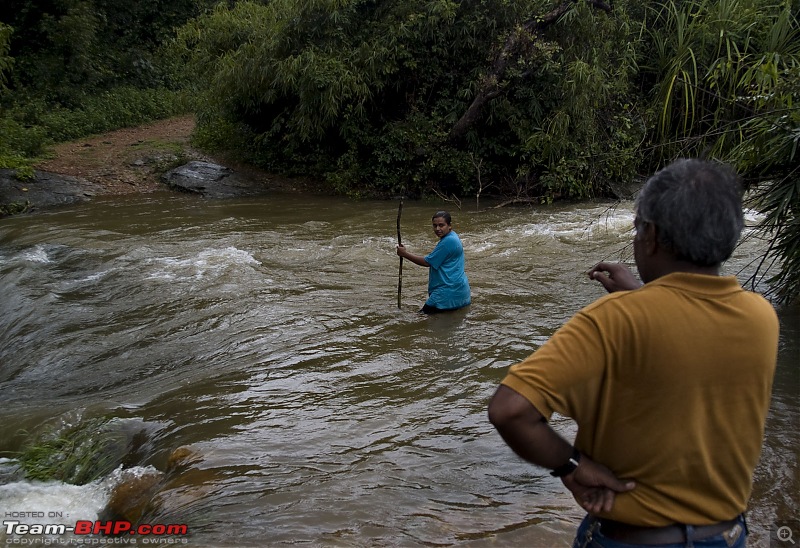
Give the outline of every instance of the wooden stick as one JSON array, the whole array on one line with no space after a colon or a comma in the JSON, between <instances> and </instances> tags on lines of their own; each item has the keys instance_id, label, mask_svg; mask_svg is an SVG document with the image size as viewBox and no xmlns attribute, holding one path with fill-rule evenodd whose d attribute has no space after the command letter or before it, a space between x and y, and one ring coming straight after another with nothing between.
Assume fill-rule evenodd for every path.
<instances>
[{"instance_id":1,"label":"wooden stick","mask_svg":"<svg viewBox=\"0 0 800 548\"><path fill-rule=\"evenodd\" d=\"M403 262L403 257L400 257L399 266L398 284L397 297L397 304L398 308L401 308L402 276ZM401 237L400 222L402 211L403 201L401 196L397 217L397 237L398 245L402 245Z\"/></svg>"}]
</instances>

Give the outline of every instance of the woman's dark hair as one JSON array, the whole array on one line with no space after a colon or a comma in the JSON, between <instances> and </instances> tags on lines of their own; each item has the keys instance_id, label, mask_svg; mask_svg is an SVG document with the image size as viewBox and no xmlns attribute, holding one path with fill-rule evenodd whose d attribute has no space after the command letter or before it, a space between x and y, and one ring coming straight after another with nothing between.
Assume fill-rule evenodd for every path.
<instances>
[{"instance_id":1,"label":"woman's dark hair","mask_svg":"<svg viewBox=\"0 0 800 548\"><path fill-rule=\"evenodd\" d=\"M451 219L451 215L446 211L438 211L432 216L432 220L439 217L443 218L448 225L451 225L452 221Z\"/></svg>"}]
</instances>

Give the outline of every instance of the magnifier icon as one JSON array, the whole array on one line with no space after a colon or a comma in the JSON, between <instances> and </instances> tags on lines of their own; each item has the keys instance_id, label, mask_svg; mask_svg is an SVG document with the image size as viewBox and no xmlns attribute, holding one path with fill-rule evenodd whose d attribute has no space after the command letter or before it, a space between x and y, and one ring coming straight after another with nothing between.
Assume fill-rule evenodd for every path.
<instances>
[{"instance_id":1,"label":"magnifier icon","mask_svg":"<svg viewBox=\"0 0 800 548\"><path fill-rule=\"evenodd\" d=\"M791 528L787 526L782 526L777 529L777 538L782 542L789 542L793 545L796 543L793 539L793 532Z\"/></svg>"}]
</instances>

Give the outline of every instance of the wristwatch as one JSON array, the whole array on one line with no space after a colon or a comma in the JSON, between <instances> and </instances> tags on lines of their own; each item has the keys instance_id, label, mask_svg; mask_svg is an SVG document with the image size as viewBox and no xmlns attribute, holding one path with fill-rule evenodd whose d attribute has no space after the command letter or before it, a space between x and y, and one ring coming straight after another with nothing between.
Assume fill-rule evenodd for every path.
<instances>
[{"instance_id":1,"label":"wristwatch","mask_svg":"<svg viewBox=\"0 0 800 548\"><path fill-rule=\"evenodd\" d=\"M580 461L581 455L579 451L575 448L573 448L573 452L570 458L566 463L551 471L550 474L555 477L562 477L568 475L574 471L577 467Z\"/></svg>"}]
</instances>

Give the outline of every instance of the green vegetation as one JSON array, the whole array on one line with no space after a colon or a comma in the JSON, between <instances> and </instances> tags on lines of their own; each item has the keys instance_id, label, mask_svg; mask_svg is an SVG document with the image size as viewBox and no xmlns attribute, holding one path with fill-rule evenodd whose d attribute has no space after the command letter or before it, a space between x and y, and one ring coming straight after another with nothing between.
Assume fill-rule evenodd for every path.
<instances>
[{"instance_id":1,"label":"green vegetation","mask_svg":"<svg viewBox=\"0 0 800 548\"><path fill-rule=\"evenodd\" d=\"M26 446L21 449L18 460L27 479L44 481L55 480L77 485L83 485L107 475L121 464L127 453L127 439L115 433L109 420L98 418L89 420L73 425L67 425L49 430L38 436L33 437Z\"/></svg>"},{"instance_id":2,"label":"green vegetation","mask_svg":"<svg viewBox=\"0 0 800 548\"><path fill-rule=\"evenodd\" d=\"M290 0L232 1L196 0L125 2L118 0L12 0L0 22L0 166L22 166L46 152L49 143L192 110L198 117L197 141L202 147L235 151L244 160L273 171L314 177L351 196L428 195L479 197L494 194L520 203L613 196L678 156L710 157L736 165L750 189L753 205L765 214L761 228L773 246L757 275L772 280L776 300L789 301L800 295L800 247L798 235L798 142L800 138L800 37L798 0L665 0L658 2L583 0L404 0Z\"/></svg>"},{"instance_id":3,"label":"green vegetation","mask_svg":"<svg viewBox=\"0 0 800 548\"><path fill-rule=\"evenodd\" d=\"M679 156L706 156L728 162L737 167L751 192L748 205L766 215L758 229L771 245L751 281L765 277L772 287L768 292L777 302L789 302L800 296L800 220L800 155L800 33L796 16L800 12L797 2L765 2L742 0L695 0L690 2L668 2L658 8L655 19L650 21L650 43L655 47L647 57L651 64L648 68L653 78L654 104L658 109L658 132L652 139L654 151L662 163Z\"/></svg>"},{"instance_id":4,"label":"green vegetation","mask_svg":"<svg viewBox=\"0 0 800 548\"><path fill-rule=\"evenodd\" d=\"M29 202L12 202L5 204L0 204L0 217L15 215L27 212L31 206Z\"/></svg>"},{"instance_id":5,"label":"green vegetation","mask_svg":"<svg viewBox=\"0 0 800 548\"><path fill-rule=\"evenodd\" d=\"M223 5L179 30L179 43L193 73L200 76L199 136L210 146L234 142L247 159L269 169L302 173L326 179L339 190L354 193L404 193L415 197L436 190L445 193L472 194L478 190L478 175L494 184L496 191L582 198L604 192L608 181L628 176L639 163L634 147L642 140L642 124L632 119L629 77L635 69L633 47L617 48L626 27L628 15L611 16L596 3L576 2L543 19L550 10L546 2L416 0L400 3L378 2L308 2L285 0L266 3L238 2L232 9ZM592 37L593 45L577 42L573 36Z\"/></svg>"},{"instance_id":6,"label":"green vegetation","mask_svg":"<svg viewBox=\"0 0 800 548\"><path fill-rule=\"evenodd\" d=\"M25 0L7 0L0 18L0 167L14 169L28 167L54 143L164 118L191 110L191 99L173 77L175 70L163 50L163 45L174 37L175 29L210 5L212 1L194 0L125 2L118 0L52 0L44 2Z\"/></svg>"}]
</instances>

